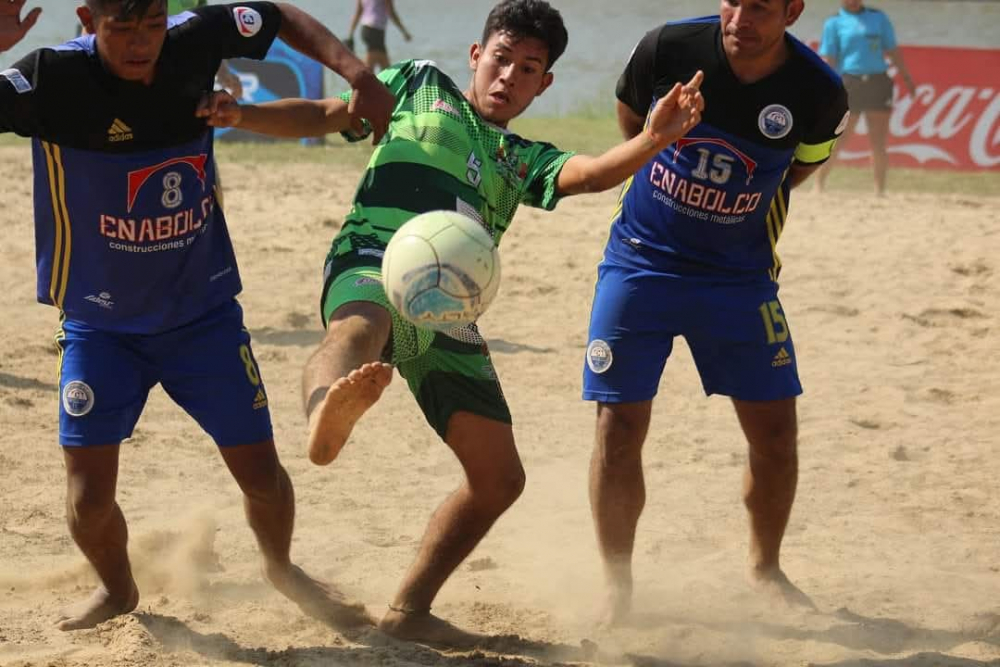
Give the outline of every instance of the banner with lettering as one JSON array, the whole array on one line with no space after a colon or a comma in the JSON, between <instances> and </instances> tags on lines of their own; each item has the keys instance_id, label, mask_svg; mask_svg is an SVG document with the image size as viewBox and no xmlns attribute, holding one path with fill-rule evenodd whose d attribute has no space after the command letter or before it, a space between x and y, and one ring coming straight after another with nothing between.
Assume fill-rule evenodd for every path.
<instances>
[{"instance_id":1,"label":"banner with lettering","mask_svg":"<svg viewBox=\"0 0 1000 667\"><path fill-rule=\"evenodd\" d=\"M890 163L897 166L965 170L1000 170L1000 50L901 46L904 59L916 85L916 96L911 96L895 76L894 105L891 116L888 149ZM853 137L842 146L837 159L849 163L868 163L871 153L863 117Z\"/></svg>"}]
</instances>

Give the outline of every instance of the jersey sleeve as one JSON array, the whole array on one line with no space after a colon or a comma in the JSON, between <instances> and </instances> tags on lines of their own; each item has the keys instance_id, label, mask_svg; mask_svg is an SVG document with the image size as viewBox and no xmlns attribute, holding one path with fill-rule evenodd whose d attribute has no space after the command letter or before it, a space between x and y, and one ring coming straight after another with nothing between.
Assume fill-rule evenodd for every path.
<instances>
[{"instance_id":1,"label":"jersey sleeve","mask_svg":"<svg viewBox=\"0 0 1000 667\"><path fill-rule=\"evenodd\" d=\"M557 184L558 176L565 163L573 156L574 152L565 152L548 143L535 143L529 154L531 158L527 165L527 173L525 177L525 185L521 200L526 205L547 210L553 210L561 198L557 192Z\"/></svg>"},{"instance_id":2,"label":"jersey sleeve","mask_svg":"<svg viewBox=\"0 0 1000 667\"><path fill-rule=\"evenodd\" d=\"M38 89L37 75L42 54L38 50L22 59L12 67L0 72L0 132L13 132L23 136L35 136L38 132L38 121L39 115L37 111Z\"/></svg>"},{"instance_id":3,"label":"jersey sleeve","mask_svg":"<svg viewBox=\"0 0 1000 667\"><path fill-rule=\"evenodd\" d=\"M405 61L391 66L380 71L376 76L387 87L399 103L408 87L408 83L416 70L415 61ZM360 135L348 129L340 133L348 142L355 142L363 140L371 134L371 127L366 120L363 121L364 129ZM346 103L350 103L352 90L346 90L337 97Z\"/></svg>"},{"instance_id":4,"label":"jersey sleeve","mask_svg":"<svg viewBox=\"0 0 1000 667\"><path fill-rule=\"evenodd\" d=\"M850 116L846 91L842 85L837 85L833 92L829 95L814 124L806 133L794 154L795 161L800 164L809 165L817 165L826 161L831 155L837 140L847 127Z\"/></svg>"},{"instance_id":5,"label":"jersey sleeve","mask_svg":"<svg viewBox=\"0 0 1000 667\"><path fill-rule=\"evenodd\" d=\"M617 99L629 107L639 116L645 117L652 102L654 93L656 56L660 37L661 29L656 29L646 34L635 47L624 70L617 83L616 92Z\"/></svg>"},{"instance_id":6,"label":"jersey sleeve","mask_svg":"<svg viewBox=\"0 0 1000 667\"><path fill-rule=\"evenodd\" d=\"M839 45L836 17L831 17L826 20L823 28L821 40L818 51L819 55L836 60L839 64L840 60Z\"/></svg>"},{"instance_id":7,"label":"jersey sleeve","mask_svg":"<svg viewBox=\"0 0 1000 667\"><path fill-rule=\"evenodd\" d=\"M181 30L197 31L195 40L222 59L237 58L264 59L280 30L282 19L280 11L276 5L270 2L247 2L238 4L220 5L208 5L190 10L197 18L181 26Z\"/></svg>"},{"instance_id":8,"label":"jersey sleeve","mask_svg":"<svg viewBox=\"0 0 1000 667\"><path fill-rule=\"evenodd\" d=\"M883 48L886 50L892 50L897 48L898 44L893 25L887 14L883 13L881 14L882 24L882 32Z\"/></svg>"}]
</instances>

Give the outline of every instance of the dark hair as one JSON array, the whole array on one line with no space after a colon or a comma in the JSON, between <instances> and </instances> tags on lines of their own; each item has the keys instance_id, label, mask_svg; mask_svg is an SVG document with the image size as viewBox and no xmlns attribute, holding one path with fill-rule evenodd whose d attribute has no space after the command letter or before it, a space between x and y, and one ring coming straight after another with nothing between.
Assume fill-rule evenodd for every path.
<instances>
[{"instance_id":1,"label":"dark hair","mask_svg":"<svg viewBox=\"0 0 1000 667\"><path fill-rule=\"evenodd\" d=\"M564 52L568 42L568 33L559 12L543 0L504 0L493 8L487 18L482 37L482 43L484 47L494 33L505 33L517 39L534 38L543 42L548 47L548 61L547 66L549 70Z\"/></svg>"},{"instance_id":2,"label":"dark hair","mask_svg":"<svg viewBox=\"0 0 1000 667\"><path fill-rule=\"evenodd\" d=\"M153 8L158 5L162 5L166 8L167 0L86 0L86 3L93 13L100 15L106 14L106 11L109 6L117 5L117 11L116 16L120 18L133 17L143 17Z\"/></svg>"}]
</instances>

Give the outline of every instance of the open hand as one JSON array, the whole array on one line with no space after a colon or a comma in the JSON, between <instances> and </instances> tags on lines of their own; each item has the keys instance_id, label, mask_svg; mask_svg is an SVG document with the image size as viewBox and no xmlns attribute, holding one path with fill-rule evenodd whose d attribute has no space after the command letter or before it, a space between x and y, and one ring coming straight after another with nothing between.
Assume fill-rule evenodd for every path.
<instances>
[{"instance_id":1,"label":"open hand","mask_svg":"<svg viewBox=\"0 0 1000 667\"><path fill-rule=\"evenodd\" d=\"M0 0L0 52L7 51L22 40L27 33L35 24L42 11L40 8L33 8L22 20L21 12L27 0Z\"/></svg>"},{"instance_id":2,"label":"open hand","mask_svg":"<svg viewBox=\"0 0 1000 667\"><path fill-rule=\"evenodd\" d=\"M233 127L238 125L242 119L242 111L236 99L229 93L225 91L216 91L204 96L197 107L195 115L200 118L205 118L208 126L215 127Z\"/></svg>"},{"instance_id":3,"label":"open hand","mask_svg":"<svg viewBox=\"0 0 1000 667\"><path fill-rule=\"evenodd\" d=\"M687 84L676 83L669 93L659 100L649 118L645 131L649 140L662 150L683 136L701 122L701 113L704 108L704 99L699 89L704 79L704 73L699 69Z\"/></svg>"},{"instance_id":4,"label":"open hand","mask_svg":"<svg viewBox=\"0 0 1000 667\"><path fill-rule=\"evenodd\" d=\"M384 84L371 72L367 72L355 81L352 87L352 93L348 108L352 131L359 135L364 133L363 121L367 120L373 130L373 144L378 144L387 131L390 120L396 104L396 99Z\"/></svg>"}]
</instances>

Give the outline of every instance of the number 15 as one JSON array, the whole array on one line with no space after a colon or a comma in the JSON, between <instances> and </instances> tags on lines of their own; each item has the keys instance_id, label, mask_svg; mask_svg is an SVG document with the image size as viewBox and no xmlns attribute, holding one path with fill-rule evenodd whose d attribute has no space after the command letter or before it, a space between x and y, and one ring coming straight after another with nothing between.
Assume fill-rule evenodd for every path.
<instances>
[{"instance_id":1,"label":"number 15","mask_svg":"<svg viewBox=\"0 0 1000 667\"><path fill-rule=\"evenodd\" d=\"M788 339L789 333L786 321L779 302L776 300L764 303L759 308L767 335L769 344L782 343Z\"/></svg>"}]
</instances>

